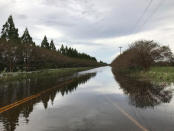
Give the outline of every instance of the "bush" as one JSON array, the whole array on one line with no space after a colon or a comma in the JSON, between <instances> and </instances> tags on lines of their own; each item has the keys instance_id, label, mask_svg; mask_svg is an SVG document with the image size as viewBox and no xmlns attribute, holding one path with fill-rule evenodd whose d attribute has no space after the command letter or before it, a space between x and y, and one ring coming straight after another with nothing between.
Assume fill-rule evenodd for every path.
<instances>
[{"instance_id":1,"label":"bush","mask_svg":"<svg viewBox=\"0 0 174 131\"><path fill-rule=\"evenodd\" d=\"M164 46L160 46L160 45L153 41L149 41L141 40L142 41L137 41L130 45L129 48L116 58L111 64L112 66L117 68L118 69L140 69L147 70L154 64L156 64L162 62L173 63L173 55L169 47Z\"/></svg>"}]
</instances>

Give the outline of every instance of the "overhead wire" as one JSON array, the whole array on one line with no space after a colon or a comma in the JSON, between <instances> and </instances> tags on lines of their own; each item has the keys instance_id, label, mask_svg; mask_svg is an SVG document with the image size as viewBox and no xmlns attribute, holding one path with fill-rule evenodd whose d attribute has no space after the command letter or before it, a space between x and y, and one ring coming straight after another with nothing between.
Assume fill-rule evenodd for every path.
<instances>
[{"instance_id":1,"label":"overhead wire","mask_svg":"<svg viewBox=\"0 0 174 131\"><path fill-rule=\"evenodd\" d=\"M144 10L141 16L140 16L135 24L135 27L132 32L134 32L143 18L144 17L146 13L149 9L152 4L153 0L150 0Z\"/></svg>"},{"instance_id":2,"label":"overhead wire","mask_svg":"<svg viewBox=\"0 0 174 131\"><path fill-rule=\"evenodd\" d=\"M144 9L142 13L138 19L137 20L134 26L135 26L130 32L130 34L133 34L136 30L138 28L139 24L142 20L143 18L149 10L153 2L153 0L150 0ZM132 36L131 38L128 43L131 41L132 41Z\"/></svg>"},{"instance_id":3,"label":"overhead wire","mask_svg":"<svg viewBox=\"0 0 174 131\"><path fill-rule=\"evenodd\" d=\"M146 25L149 21L149 20L153 18L153 17L159 9L165 0L160 0L160 2L159 3L150 15L150 16L146 18L146 19L143 23L140 29Z\"/></svg>"},{"instance_id":4,"label":"overhead wire","mask_svg":"<svg viewBox=\"0 0 174 131\"><path fill-rule=\"evenodd\" d=\"M159 4L158 4L151 14L150 13L149 17L147 17L144 21L141 26L139 24L150 8L154 0L150 0L144 10L142 14L138 19L135 24L135 28L131 31L131 34L137 30L139 25L140 26L139 30L140 29L146 25L149 21L156 13L165 0L160 0Z\"/></svg>"},{"instance_id":5,"label":"overhead wire","mask_svg":"<svg viewBox=\"0 0 174 131\"><path fill-rule=\"evenodd\" d=\"M144 21L141 25L141 26L138 25L139 22L140 24L141 20L142 19L144 19L142 18L146 15L145 14L149 9L152 4L152 2L155 0L151 0L147 6L146 7L143 13L140 17L137 22L137 25L133 31L132 34L135 30L136 32L136 29L138 29L137 27L139 26L139 28L139 30L143 28L150 20L150 19L154 18L153 17L159 9L165 0L160 0L159 2L153 11Z\"/></svg>"}]
</instances>

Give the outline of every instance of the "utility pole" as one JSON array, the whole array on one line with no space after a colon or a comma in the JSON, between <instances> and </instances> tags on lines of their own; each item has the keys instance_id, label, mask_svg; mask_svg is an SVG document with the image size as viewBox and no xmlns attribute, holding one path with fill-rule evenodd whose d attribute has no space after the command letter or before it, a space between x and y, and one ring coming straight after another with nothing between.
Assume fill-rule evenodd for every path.
<instances>
[{"instance_id":1,"label":"utility pole","mask_svg":"<svg viewBox=\"0 0 174 131\"><path fill-rule=\"evenodd\" d=\"M120 56L121 54L121 49L124 48L120 46L119 49L120 47Z\"/></svg>"}]
</instances>

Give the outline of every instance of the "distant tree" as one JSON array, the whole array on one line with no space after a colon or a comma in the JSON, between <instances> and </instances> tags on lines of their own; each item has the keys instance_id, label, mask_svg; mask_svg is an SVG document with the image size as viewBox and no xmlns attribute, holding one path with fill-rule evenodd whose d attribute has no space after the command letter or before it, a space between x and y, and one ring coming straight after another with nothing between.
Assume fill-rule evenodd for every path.
<instances>
[{"instance_id":1,"label":"distant tree","mask_svg":"<svg viewBox=\"0 0 174 131\"><path fill-rule=\"evenodd\" d=\"M21 38L21 42L22 44L26 44L31 46L35 46L35 44L32 39L32 38L29 33L27 28L26 28Z\"/></svg>"},{"instance_id":2,"label":"distant tree","mask_svg":"<svg viewBox=\"0 0 174 131\"><path fill-rule=\"evenodd\" d=\"M100 63L106 65L108 64L100 60L99 64Z\"/></svg>"},{"instance_id":3,"label":"distant tree","mask_svg":"<svg viewBox=\"0 0 174 131\"><path fill-rule=\"evenodd\" d=\"M9 42L13 43L17 44L15 43L19 44L20 42L18 31L18 30L19 29L15 28L15 24L14 24L12 16L10 15L7 21L3 26L1 33L1 39L3 39Z\"/></svg>"},{"instance_id":4,"label":"distant tree","mask_svg":"<svg viewBox=\"0 0 174 131\"><path fill-rule=\"evenodd\" d=\"M60 49L60 53L64 55L65 55L65 49L63 44L62 44Z\"/></svg>"},{"instance_id":5,"label":"distant tree","mask_svg":"<svg viewBox=\"0 0 174 131\"><path fill-rule=\"evenodd\" d=\"M33 51L34 50L30 47L35 46L35 44L32 39L32 38L29 33L27 28L26 28L21 38L21 42L23 45L22 53L22 57L24 64L25 69L27 72L30 66L29 67L30 60L33 58L31 58Z\"/></svg>"},{"instance_id":6,"label":"distant tree","mask_svg":"<svg viewBox=\"0 0 174 131\"><path fill-rule=\"evenodd\" d=\"M91 60L97 62L96 58L95 57L91 57L91 56L84 53L79 53L77 50L70 47L66 47L68 46L64 47L64 45L62 44L60 49L59 52L60 53L67 56L72 57L73 57L81 59Z\"/></svg>"},{"instance_id":7,"label":"distant tree","mask_svg":"<svg viewBox=\"0 0 174 131\"><path fill-rule=\"evenodd\" d=\"M43 48L50 49L50 47L46 36L44 36L44 38L41 44L42 49Z\"/></svg>"},{"instance_id":8,"label":"distant tree","mask_svg":"<svg viewBox=\"0 0 174 131\"><path fill-rule=\"evenodd\" d=\"M68 55L69 50L67 46L65 48L65 55Z\"/></svg>"},{"instance_id":9,"label":"distant tree","mask_svg":"<svg viewBox=\"0 0 174 131\"><path fill-rule=\"evenodd\" d=\"M171 63L173 60L173 55L169 47L165 46L161 46L155 42L154 41L150 41L142 40L141 41L137 41L130 45L129 48L120 55L112 62L112 66L118 68L119 70L120 66L122 68L130 68L130 69L134 68L138 69L137 68L141 69L148 70L152 65L161 61Z\"/></svg>"},{"instance_id":10,"label":"distant tree","mask_svg":"<svg viewBox=\"0 0 174 131\"><path fill-rule=\"evenodd\" d=\"M56 50L55 44L54 44L53 40L51 40L50 45L50 49L52 50Z\"/></svg>"}]
</instances>

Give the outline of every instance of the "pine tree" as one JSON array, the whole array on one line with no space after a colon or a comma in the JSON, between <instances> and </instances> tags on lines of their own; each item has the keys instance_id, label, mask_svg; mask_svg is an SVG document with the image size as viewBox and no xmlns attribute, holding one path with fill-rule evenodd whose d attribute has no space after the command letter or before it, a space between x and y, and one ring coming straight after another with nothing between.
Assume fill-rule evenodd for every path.
<instances>
[{"instance_id":1,"label":"pine tree","mask_svg":"<svg viewBox=\"0 0 174 131\"><path fill-rule=\"evenodd\" d=\"M46 36L44 36L44 38L41 44L42 49L43 48L50 49L50 47Z\"/></svg>"},{"instance_id":2,"label":"pine tree","mask_svg":"<svg viewBox=\"0 0 174 131\"><path fill-rule=\"evenodd\" d=\"M23 44L27 44L31 46L35 46L35 44L32 39L32 38L29 33L27 28L26 28L21 38L21 43Z\"/></svg>"},{"instance_id":3,"label":"pine tree","mask_svg":"<svg viewBox=\"0 0 174 131\"><path fill-rule=\"evenodd\" d=\"M65 49L62 43L60 50L60 53L64 55L65 55Z\"/></svg>"},{"instance_id":4,"label":"pine tree","mask_svg":"<svg viewBox=\"0 0 174 131\"><path fill-rule=\"evenodd\" d=\"M73 48L70 47L69 50L69 56L73 57L73 50L74 52Z\"/></svg>"},{"instance_id":5,"label":"pine tree","mask_svg":"<svg viewBox=\"0 0 174 131\"><path fill-rule=\"evenodd\" d=\"M1 33L1 39L3 39L10 42L15 43L20 43L19 34L18 33L18 29L16 28L15 27L12 16L10 15L7 21L3 26Z\"/></svg>"},{"instance_id":6,"label":"pine tree","mask_svg":"<svg viewBox=\"0 0 174 131\"><path fill-rule=\"evenodd\" d=\"M68 52L69 50L67 46L65 48L65 55L68 55Z\"/></svg>"},{"instance_id":7,"label":"pine tree","mask_svg":"<svg viewBox=\"0 0 174 131\"><path fill-rule=\"evenodd\" d=\"M50 45L50 49L52 50L56 50L56 48L54 44L53 40L51 40Z\"/></svg>"}]
</instances>

